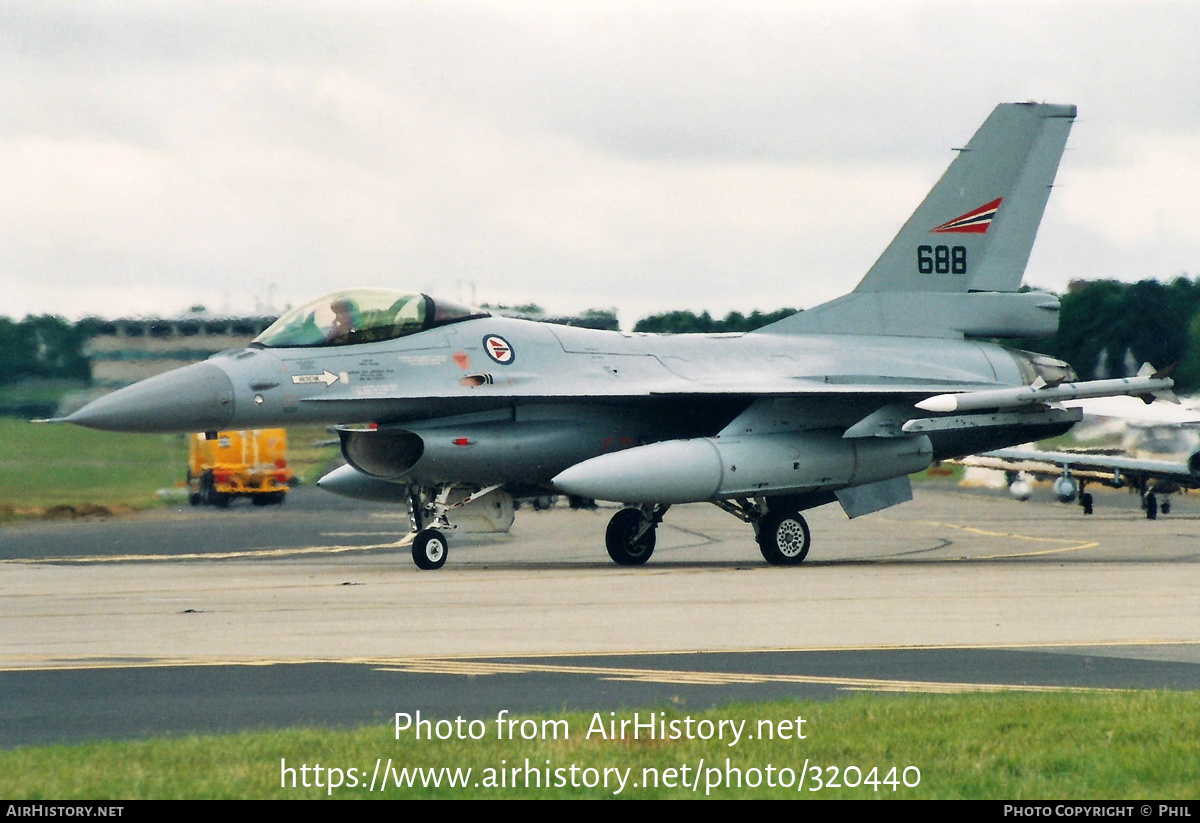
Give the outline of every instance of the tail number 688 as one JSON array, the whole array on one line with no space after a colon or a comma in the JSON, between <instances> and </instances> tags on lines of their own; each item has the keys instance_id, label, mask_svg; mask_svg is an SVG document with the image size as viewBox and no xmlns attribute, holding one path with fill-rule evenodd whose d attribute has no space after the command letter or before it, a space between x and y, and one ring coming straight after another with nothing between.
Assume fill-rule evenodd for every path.
<instances>
[{"instance_id":1,"label":"tail number 688","mask_svg":"<svg viewBox=\"0 0 1200 823\"><path fill-rule=\"evenodd\" d=\"M965 246L921 245L917 249L917 262L918 272L924 274L967 274L967 251Z\"/></svg>"}]
</instances>

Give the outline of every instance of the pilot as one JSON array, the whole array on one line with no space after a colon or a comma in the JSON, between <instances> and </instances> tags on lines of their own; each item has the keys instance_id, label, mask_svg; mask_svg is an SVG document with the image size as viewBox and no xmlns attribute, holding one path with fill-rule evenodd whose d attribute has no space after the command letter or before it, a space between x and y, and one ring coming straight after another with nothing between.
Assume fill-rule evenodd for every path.
<instances>
[{"instance_id":1,"label":"pilot","mask_svg":"<svg viewBox=\"0 0 1200 823\"><path fill-rule=\"evenodd\" d=\"M329 327L327 335L327 342L334 343L347 342L352 334L357 330L356 318L357 308L353 300L343 297L336 297L329 306L335 317Z\"/></svg>"}]
</instances>

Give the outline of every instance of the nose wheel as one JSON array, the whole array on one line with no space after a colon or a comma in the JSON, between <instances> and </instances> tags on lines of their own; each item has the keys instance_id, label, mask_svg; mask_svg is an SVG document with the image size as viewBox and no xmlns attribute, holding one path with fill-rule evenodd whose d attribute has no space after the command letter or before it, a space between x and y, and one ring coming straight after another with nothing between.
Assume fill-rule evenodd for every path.
<instances>
[{"instance_id":1,"label":"nose wheel","mask_svg":"<svg viewBox=\"0 0 1200 823\"><path fill-rule=\"evenodd\" d=\"M448 542L444 532L456 529L446 516L451 510L463 506L500 488L502 484L494 484L471 493L462 500L452 504L448 502L453 485L446 485L433 489L425 487L411 489L408 502L411 526L416 532L412 545L412 557L416 566L422 570L436 570L445 565L448 552ZM433 525L428 528L420 528L427 521ZM432 497L432 502L424 502Z\"/></svg>"},{"instance_id":2,"label":"nose wheel","mask_svg":"<svg viewBox=\"0 0 1200 823\"><path fill-rule=\"evenodd\" d=\"M418 568L424 570L435 570L440 568L445 564L448 553L448 545L445 535L439 530L431 528L419 531L412 544L412 557Z\"/></svg>"}]
</instances>

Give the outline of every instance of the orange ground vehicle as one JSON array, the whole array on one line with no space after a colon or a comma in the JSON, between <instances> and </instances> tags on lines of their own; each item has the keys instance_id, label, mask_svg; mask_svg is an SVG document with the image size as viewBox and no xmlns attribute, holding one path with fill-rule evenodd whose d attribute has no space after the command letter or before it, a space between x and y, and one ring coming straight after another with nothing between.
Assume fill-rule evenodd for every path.
<instances>
[{"instance_id":1,"label":"orange ground vehicle","mask_svg":"<svg viewBox=\"0 0 1200 823\"><path fill-rule=\"evenodd\" d=\"M189 442L189 460L188 475L189 501L194 505L227 506L232 499L239 496L249 497L255 505L283 504L293 476L286 461L287 438L285 429L253 430L218 432L216 439L207 440L204 434L193 434Z\"/></svg>"}]
</instances>

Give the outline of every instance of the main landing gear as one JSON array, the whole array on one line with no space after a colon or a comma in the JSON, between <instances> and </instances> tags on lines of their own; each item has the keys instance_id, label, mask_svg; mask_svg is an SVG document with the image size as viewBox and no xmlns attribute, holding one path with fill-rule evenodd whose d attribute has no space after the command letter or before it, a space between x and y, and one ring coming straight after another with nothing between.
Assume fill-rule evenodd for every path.
<instances>
[{"instance_id":1,"label":"main landing gear","mask_svg":"<svg viewBox=\"0 0 1200 823\"><path fill-rule=\"evenodd\" d=\"M1156 520L1159 514L1169 514L1171 510L1170 494L1179 489L1164 484L1148 487L1143 484L1131 484L1132 489L1140 495L1141 506L1147 520ZM1093 515L1094 503L1092 494L1084 491L1084 487L1081 481L1079 489L1079 502L1085 515Z\"/></svg>"},{"instance_id":2,"label":"main landing gear","mask_svg":"<svg viewBox=\"0 0 1200 823\"><path fill-rule=\"evenodd\" d=\"M811 535L796 498L784 497L761 498L715 501L716 506L753 525L760 551L766 562L772 565L788 566L797 565L807 557L811 542Z\"/></svg>"},{"instance_id":3,"label":"main landing gear","mask_svg":"<svg viewBox=\"0 0 1200 823\"><path fill-rule=\"evenodd\" d=\"M806 522L799 512L785 513L769 513L760 520L757 541L763 556L771 565L796 565L802 562L807 556L810 544L810 533Z\"/></svg>"},{"instance_id":4,"label":"main landing gear","mask_svg":"<svg viewBox=\"0 0 1200 823\"><path fill-rule=\"evenodd\" d=\"M798 505L790 499L781 497L714 501L715 505L753 526L762 557L771 565L790 566L799 564L807 557L811 541L810 531ZM605 543L610 558L620 566L643 565L653 553L656 541L656 529L669 507L665 505L642 505L623 508L610 519L606 532Z\"/></svg>"},{"instance_id":5,"label":"main landing gear","mask_svg":"<svg viewBox=\"0 0 1200 823\"><path fill-rule=\"evenodd\" d=\"M1144 492L1142 500L1142 506L1148 520L1156 520L1160 509L1158 498L1154 492ZM1164 500L1163 507L1163 513L1169 513L1169 503Z\"/></svg>"},{"instance_id":6,"label":"main landing gear","mask_svg":"<svg viewBox=\"0 0 1200 823\"><path fill-rule=\"evenodd\" d=\"M620 510L611 518L607 528L605 538L606 548L611 559L619 565L629 566L644 564L652 555L656 541L656 528L669 507L664 505L647 505L639 507L627 507Z\"/></svg>"},{"instance_id":7,"label":"main landing gear","mask_svg":"<svg viewBox=\"0 0 1200 823\"><path fill-rule=\"evenodd\" d=\"M1143 483L1140 489L1142 507L1148 520L1156 520L1159 514L1168 515L1171 511L1171 495L1179 490L1177 485L1163 481L1150 486Z\"/></svg>"}]
</instances>

